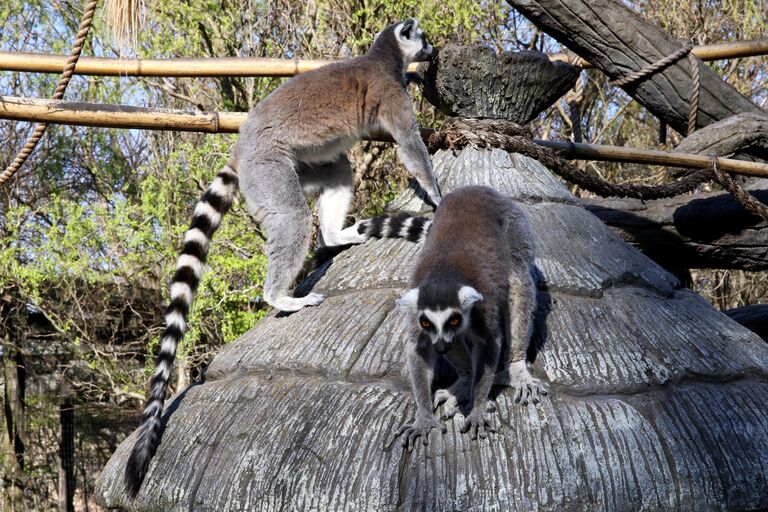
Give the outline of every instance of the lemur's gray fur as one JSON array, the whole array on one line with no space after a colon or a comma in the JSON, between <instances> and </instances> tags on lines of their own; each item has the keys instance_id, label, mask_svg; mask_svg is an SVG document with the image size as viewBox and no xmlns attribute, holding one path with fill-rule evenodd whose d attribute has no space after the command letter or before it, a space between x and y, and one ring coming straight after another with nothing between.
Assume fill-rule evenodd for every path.
<instances>
[{"instance_id":1,"label":"lemur's gray fur","mask_svg":"<svg viewBox=\"0 0 768 512\"><path fill-rule=\"evenodd\" d=\"M289 295L310 246L311 216L304 194L320 194L317 201L321 236L326 246L360 243L367 239L353 227L342 229L353 195L353 173L345 152L360 138L377 131L388 132L398 144L398 153L406 168L417 180L435 207L441 199L427 150L421 138L406 88L404 71L410 62L430 58L433 52L416 20L409 19L386 27L377 37L367 54L296 76L276 89L250 112L228 162L197 204L170 287L171 300L165 314L166 325L157 359L156 368L137 438L126 468L125 479L127 488L133 496L137 493L159 443L162 430L161 416L176 349L186 329L187 316L195 290L200 281L212 236L232 202L239 186L250 212L265 226L267 233L267 274L264 289L264 300L279 310L293 311L322 302L324 296L314 293L297 299Z\"/></svg>"},{"instance_id":2,"label":"lemur's gray fur","mask_svg":"<svg viewBox=\"0 0 768 512\"><path fill-rule=\"evenodd\" d=\"M514 399L520 403L538 402L541 395L547 393L546 385L530 374L526 359L536 301L536 290L532 275L534 248L532 232L524 212L509 199L486 187L472 186L458 189L445 196L429 227L424 246L410 282L410 288L397 302L398 307L406 311L412 330L407 345L407 364L417 409L415 420L399 430L403 445L412 448L419 436L426 445L431 428L446 430L432 412L443 404L443 419L451 418L463 402L468 412L461 431L470 431L471 438L484 437L493 430L486 412L490 390L495 383L514 387ZM438 390L433 400L431 390L434 362L439 353L455 368L459 378L448 390ZM373 229L373 223L358 223L362 231L372 235L404 233L405 217L399 217L397 230L387 228L394 221L378 220L379 229ZM497 374L500 359L510 364Z\"/></svg>"}]
</instances>

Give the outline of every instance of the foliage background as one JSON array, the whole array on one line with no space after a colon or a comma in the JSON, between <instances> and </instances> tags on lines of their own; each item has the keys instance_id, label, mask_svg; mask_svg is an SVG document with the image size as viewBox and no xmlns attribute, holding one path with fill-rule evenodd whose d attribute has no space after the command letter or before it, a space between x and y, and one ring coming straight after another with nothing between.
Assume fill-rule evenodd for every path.
<instances>
[{"instance_id":1,"label":"foliage background","mask_svg":"<svg viewBox=\"0 0 768 512\"><path fill-rule=\"evenodd\" d=\"M30 510L57 508L59 415L62 385L72 386L75 403L76 509L95 510L91 497L96 475L116 445L136 425L151 357L160 332L168 278L194 203L226 159L233 136L53 126L14 181L0 190L0 333L4 339L4 358L18 348L27 374L26 415L21 431L25 448L24 499ZM389 22L410 16L418 17L434 45L482 43L498 50L534 49L559 52L559 44L540 33L504 2L493 0L348 1L340 0L167 0L151 3L135 54L140 57L264 56L294 58L342 58L364 52L377 32ZM217 233L206 274L191 314L191 329L179 351L176 390L199 378L216 350L254 325L266 312L260 297L264 274L263 235L238 202ZM579 138L588 142L658 148L658 121L622 92L609 86L600 72L584 72L579 86L533 124L540 138ZM200 110L248 110L283 80L272 78L182 79L74 77L66 99ZM626 3L677 36L705 43L767 36L765 1L641 0ZM62 0L4 0L0 7L0 50L68 54L85 2ZM351 152L358 182L355 215L375 214L408 180L389 146L362 142ZM757 302L765 296L765 277L736 271L696 271L695 287L721 309ZM768 61L764 57L710 63L719 74L764 108L768 102L765 86ZM0 95L49 97L58 76L0 73ZM660 169L585 163L609 179L660 183L666 176ZM31 131L31 125L0 121L0 167L9 164ZM84 55L113 57L133 54L131 50L116 48L98 11ZM441 118L413 88L418 114L423 125L436 125ZM666 147L673 147L680 137L672 132ZM578 115L572 114L568 103L578 105Z\"/></svg>"}]
</instances>

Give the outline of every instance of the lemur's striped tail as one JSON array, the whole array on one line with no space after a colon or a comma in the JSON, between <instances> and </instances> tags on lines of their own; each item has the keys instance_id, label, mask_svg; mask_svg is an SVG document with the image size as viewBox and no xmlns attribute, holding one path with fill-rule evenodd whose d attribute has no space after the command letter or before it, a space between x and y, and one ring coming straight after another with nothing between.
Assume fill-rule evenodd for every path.
<instances>
[{"instance_id":1,"label":"lemur's striped tail","mask_svg":"<svg viewBox=\"0 0 768 512\"><path fill-rule=\"evenodd\" d=\"M377 238L404 238L412 242L419 242L424 240L432 223L432 219L425 217L418 217L405 214L399 214L395 216L381 216L359 221L357 224L358 233Z\"/></svg>"},{"instance_id":2,"label":"lemur's striped tail","mask_svg":"<svg viewBox=\"0 0 768 512\"><path fill-rule=\"evenodd\" d=\"M163 428L161 420L166 393L177 347L186 330L186 322L195 291L201 279L212 236L220 224L221 219L231 205L238 188L238 181L234 158L230 161L216 177L195 207L191 225L184 236L184 245L178 260L170 288L170 302L165 311L165 327L156 361L156 366L135 444L128 460L125 473L125 482L128 492L133 496L137 495L147 471L149 463L159 444Z\"/></svg>"}]
</instances>

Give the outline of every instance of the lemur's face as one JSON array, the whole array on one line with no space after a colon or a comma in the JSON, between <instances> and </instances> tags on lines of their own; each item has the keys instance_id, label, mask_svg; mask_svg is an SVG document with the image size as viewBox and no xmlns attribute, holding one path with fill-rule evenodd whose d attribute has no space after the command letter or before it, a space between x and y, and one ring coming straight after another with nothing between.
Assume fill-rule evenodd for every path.
<instances>
[{"instance_id":1,"label":"lemur's face","mask_svg":"<svg viewBox=\"0 0 768 512\"><path fill-rule=\"evenodd\" d=\"M427 335L430 339L436 352L440 353L444 353L448 351L455 337L463 333L469 324L469 312L456 308L449 308L440 310L426 309L418 310L417 318L422 332Z\"/></svg>"},{"instance_id":2,"label":"lemur's face","mask_svg":"<svg viewBox=\"0 0 768 512\"><path fill-rule=\"evenodd\" d=\"M397 25L395 29L395 36L403 54L406 63L422 61L428 60L435 55L435 49L427 41L425 34L418 26L418 21L412 18L404 21Z\"/></svg>"},{"instance_id":3,"label":"lemur's face","mask_svg":"<svg viewBox=\"0 0 768 512\"><path fill-rule=\"evenodd\" d=\"M418 330L430 340L435 351L442 354L447 352L451 347L454 340L468 329L470 324L470 315L473 305L482 299L482 295L470 286L461 286L455 293L455 304L447 305L444 295L432 301L428 294L430 290L422 290L415 288L405 293L397 302L397 306L402 309L413 313L418 325Z\"/></svg>"}]
</instances>

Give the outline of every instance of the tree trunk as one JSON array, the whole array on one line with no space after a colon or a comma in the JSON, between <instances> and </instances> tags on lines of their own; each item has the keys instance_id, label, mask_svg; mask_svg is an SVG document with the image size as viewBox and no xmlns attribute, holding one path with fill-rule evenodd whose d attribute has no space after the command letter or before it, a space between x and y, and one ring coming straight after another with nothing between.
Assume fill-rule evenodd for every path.
<instances>
[{"instance_id":1,"label":"tree trunk","mask_svg":"<svg viewBox=\"0 0 768 512\"><path fill-rule=\"evenodd\" d=\"M71 386L64 371L62 377L61 394L59 408L59 475L59 497L58 512L74 512L75 472L74 442L75 438L75 419L74 401L71 391Z\"/></svg>"},{"instance_id":2,"label":"tree trunk","mask_svg":"<svg viewBox=\"0 0 768 512\"><path fill-rule=\"evenodd\" d=\"M507 0L511 4L541 29L613 78L618 78L654 63L675 52L681 45L659 27L645 20L639 15L619 2L610 0ZM624 87L627 92L661 120L682 134L686 134L691 84L691 68L686 57L652 75ZM736 114L746 112L762 113L761 109L718 76L697 58L701 83L697 129Z\"/></svg>"},{"instance_id":3,"label":"tree trunk","mask_svg":"<svg viewBox=\"0 0 768 512\"><path fill-rule=\"evenodd\" d=\"M20 317L15 310L19 303L10 295L0 296L0 336L2 336L2 367L4 384L3 405L2 453L3 461L3 510L8 512L25 510L23 496L24 492L25 414L25 396L26 374L21 346L23 342L23 330L14 325L13 318Z\"/></svg>"}]
</instances>

